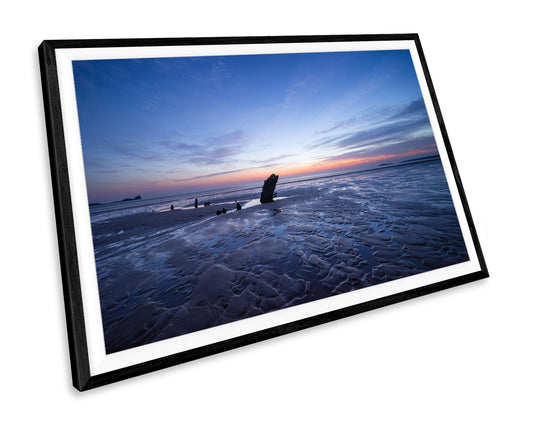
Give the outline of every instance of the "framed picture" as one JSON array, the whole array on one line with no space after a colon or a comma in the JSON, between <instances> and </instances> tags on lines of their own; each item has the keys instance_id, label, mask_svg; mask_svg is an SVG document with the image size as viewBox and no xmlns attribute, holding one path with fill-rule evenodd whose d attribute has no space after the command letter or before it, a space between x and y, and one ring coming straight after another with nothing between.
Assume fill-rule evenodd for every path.
<instances>
[{"instance_id":1,"label":"framed picture","mask_svg":"<svg viewBox=\"0 0 533 426\"><path fill-rule=\"evenodd\" d=\"M88 389L487 277L486 267L419 40L417 34L267 37L44 41L39 50L73 380L76 389Z\"/></svg>"}]
</instances>

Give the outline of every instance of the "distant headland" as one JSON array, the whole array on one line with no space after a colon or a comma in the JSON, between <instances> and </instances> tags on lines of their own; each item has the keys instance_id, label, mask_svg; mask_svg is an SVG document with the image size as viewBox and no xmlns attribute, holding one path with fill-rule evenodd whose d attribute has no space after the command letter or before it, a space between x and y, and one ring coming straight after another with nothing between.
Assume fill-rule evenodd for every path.
<instances>
[{"instance_id":1,"label":"distant headland","mask_svg":"<svg viewBox=\"0 0 533 426\"><path fill-rule=\"evenodd\" d=\"M124 202L139 200L140 200L143 198L139 195L137 195L137 196L129 198L125 198L121 200L104 203L89 203L89 206L94 206L106 204L110 204Z\"/></svg>"},{"instance_id":2,"label":"distant headland","mask_svg":"<svg viewBox=\"0 0 533 426\"><path fill-rule=\"evenodd\" d=\"M126 198L118 202L132 201L135 200L140 200L142 199L140 195L138 195L132 198Z\"/></svg>"}]
</instances>

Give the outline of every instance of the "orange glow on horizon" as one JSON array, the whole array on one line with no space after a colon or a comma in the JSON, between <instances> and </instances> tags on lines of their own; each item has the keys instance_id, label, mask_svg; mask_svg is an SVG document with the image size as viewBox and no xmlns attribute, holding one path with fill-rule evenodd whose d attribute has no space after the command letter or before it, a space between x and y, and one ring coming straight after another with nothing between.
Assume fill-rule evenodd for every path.
<instances>
[{"instance_id":1,"label":"orange glow on horizon","mask_svg":"<svg viewBox=\"0 0 533 426\"><path fill-rule=\"evenodd\" d=\"M373 156L356 158L334 161L325 161L321 163L292 169L284 170L283 172L283 176L290 176L310 174L315 174L318 172L325 172L352 167L389 160L403 158L416 155L420 155L437 152L434 148L429 150L422 150L412 151L400 154L385 154L377 156Z\"/></svg>"},{"instance_id":2,"label":"orange glow on horizon","mask_svg":"<svg viewBox=\"0 0 533 426\"><path fill-rule=\"evenodd\" d=\"M307 164L292 167L270 168L259 168L251 170L239 171L220 176L201 177L187 181L167 183L160 182L159 189L165 188L169 191L180 192L190 192L196 190L202 190L206 188L217 188L248 185L253 186L259 186L272 173L278 174L283 178L310 175L331 172L337 169L346 169L359 166L418 155L437 153L436 149L421 150L412 151L400 154L387 154L334 161L323 161L319 163Z\"/></svg>"}]
</instances>

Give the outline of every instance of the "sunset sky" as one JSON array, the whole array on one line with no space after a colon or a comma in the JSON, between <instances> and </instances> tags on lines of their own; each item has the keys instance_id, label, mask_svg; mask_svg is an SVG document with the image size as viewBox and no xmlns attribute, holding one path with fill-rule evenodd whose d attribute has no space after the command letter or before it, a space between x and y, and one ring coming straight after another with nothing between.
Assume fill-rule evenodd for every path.
<instances>
[{"instance_id":1,"label":"sunset sky","mask_svg":"<svg viewBox=\"0 0 533 426\"><path fill-rule=\"evenodd\" d=\"M73 67L88 191L90 202L107 202L137 195L147 198L238 186L260 185L271 173L280 174L280 180L374 167L383 164L436 153L435 142L410 55L408 50L384 51L224 56L173 58L74 61Z\"/></svg>"}]
</instances>

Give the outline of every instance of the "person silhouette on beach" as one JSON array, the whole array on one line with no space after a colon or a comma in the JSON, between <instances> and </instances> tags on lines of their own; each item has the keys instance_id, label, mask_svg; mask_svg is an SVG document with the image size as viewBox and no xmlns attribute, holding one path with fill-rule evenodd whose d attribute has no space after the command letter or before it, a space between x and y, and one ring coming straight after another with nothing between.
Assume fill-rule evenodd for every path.
<instances>
[{"instance_id":1,"label":"person silhouette on beach","mask_svg":"<svg viewBox=\"0 0 533 426\"><path fill-rule=\"evenodd\" d=\"M194 207L197 208L198 208L198 200L196 197Z\"/></svg>"},{"instance_id":2,"label":"person silhouette on beach","mask_svg":"<svg viewBox=\"0 0 533 426\"><path fill-rule=\"evenodd\" d=\"M170 207L171 212L172 211L174 210L174 206L172 204Z\"/></svg>"}]
</instances>

